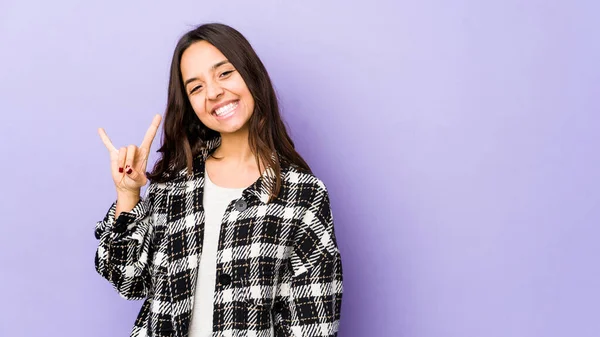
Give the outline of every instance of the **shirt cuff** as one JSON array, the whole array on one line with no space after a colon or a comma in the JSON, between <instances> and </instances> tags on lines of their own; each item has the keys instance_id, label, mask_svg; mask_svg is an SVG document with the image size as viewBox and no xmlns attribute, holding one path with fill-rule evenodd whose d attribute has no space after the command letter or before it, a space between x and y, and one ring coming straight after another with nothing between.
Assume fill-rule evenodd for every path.
<instances>
[{"instance_id":1,"label":"shirt cuff","mask_svg":"<svg viewBox=\"0 0 600 337\"><path fill-rule=\"evenodd\" d=\"M98 240L104 233L109 232L120 234L125 232L130 224L134 223L143 219L147 214L149 210L146 198L141 198L131 211L120 213L118 218L115 221L116 201L111 205L103 220L96 223L95 230L95 235Z\"/></svg>"}]
</instances>

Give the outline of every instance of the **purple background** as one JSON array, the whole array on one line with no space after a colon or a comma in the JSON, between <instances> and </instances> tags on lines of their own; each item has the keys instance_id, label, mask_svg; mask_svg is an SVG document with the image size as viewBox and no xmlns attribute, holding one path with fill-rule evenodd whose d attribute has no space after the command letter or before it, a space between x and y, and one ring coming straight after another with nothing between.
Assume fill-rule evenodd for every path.
<instances>
[{"instance_id":1,"label":"purple background","mask_svg":"<svg viewBox=\"0 0 600 337\"><path fill-rule=\"evenodd\" d=\"M283 105L284 115L298 148L330 190L339 243L344 259L345 289L340 336L480 337L600 336L600 229L599 118L600 76L599 2L595 1L449 1L445 0L405 1L166 1L154 4L144 1L0 1L0 126L2 169L0 245L0 336L127 336L141 303L122 300L92 267L96 243L92 228L116 197L109 173L109 158L95 130L103 126L117 147L140 142L154 114L164 112L169 61L178 36L199 22L222 21L239 29L250 40L270 71Z\"/></svg>"}]
</instances>

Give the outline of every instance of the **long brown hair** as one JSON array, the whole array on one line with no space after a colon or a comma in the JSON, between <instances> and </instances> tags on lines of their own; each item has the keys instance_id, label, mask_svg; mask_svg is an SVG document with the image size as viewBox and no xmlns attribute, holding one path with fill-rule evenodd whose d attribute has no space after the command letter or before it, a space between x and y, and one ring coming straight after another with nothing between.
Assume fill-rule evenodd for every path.
<instances>
[{"instance_id":1,"label":"long brown hair","mask_svg":"<svg viewBox=\"0 0 600 337\"><path fill-rule=\"evenodd\" d=\"M149 180L155 182L164 182L171 179L173 174L186 168L189 175L193 175L193 160L201 151L208 141L220 137L219 133L206 127L196 115L186 94L180 69L181 56L189 46L198 41L205 41L216 47L229 61L241 75L255 101L255 107L249 122L249 144L261 172L261 163L272 170L275 180L271 190L271 199L279 194L281 186L281 165L293 165L301 170L311 172L310 168L303 158L298 154L281 118L278 102L271 80L265 67L248 41L240 32L229 26L217 22L199 26L183 35L178 42L174 52L171 64L167 107L164 117L162 141L158 152L162 154L154 166L153 171L146 174Z\"/></svg>"}]
</instances>

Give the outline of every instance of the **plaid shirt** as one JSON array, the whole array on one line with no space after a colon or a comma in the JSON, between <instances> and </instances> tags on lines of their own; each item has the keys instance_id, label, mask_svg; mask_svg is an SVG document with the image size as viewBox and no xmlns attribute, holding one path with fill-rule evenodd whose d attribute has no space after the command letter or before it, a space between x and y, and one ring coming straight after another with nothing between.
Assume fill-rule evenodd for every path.
<instances>
[{"instance_id":1,"label":"plaid shirt","mask_svg":"<svg viewBox=\"0 0 600 337\"><path fill-rule=\"evenodd\" d=\"M254 184L243 191L242 197L229 203L223 217L218 246L213 326L213 337L270 337L273 329L275 336L337 336L342 295L342 264L336 242L328 194L323 182L311 174L302 172L292 166L283 166L282 171L282 187L277 198L268 203L268 186L274 179L267 171ZM183 169L166 183L150 183L145 195L131 211L121 213L118 219L114 218L116 202L112 204L104 219L96 224L95 233L99 241L95 262L96 271L111 283L122 297L131 300L145 299L131 333L131 337L154 336L187 336L189 327L198 272L198 262L202 254L205 214L203 208L204 164L208 154L221 143L217 137L194 160L194 175L190 178Z\"/></svg>"}]
</instances>

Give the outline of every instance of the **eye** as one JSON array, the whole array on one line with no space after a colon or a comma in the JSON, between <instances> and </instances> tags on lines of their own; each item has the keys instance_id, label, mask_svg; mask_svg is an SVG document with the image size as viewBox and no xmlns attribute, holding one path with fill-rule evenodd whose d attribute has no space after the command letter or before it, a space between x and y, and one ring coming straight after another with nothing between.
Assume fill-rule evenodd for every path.
<instances>
[{"instance_id":1,"label":"eye","mask_svg":"<svg viewBox=\"0 0 600 337\"><path fill-rule=\"evenodd\" d=\"M226 71L222 73L221 73L220 77L223 78L229 76L232 72L233 74L233 70L228 70L230 71Z\"/></svg>"},{"instance_id":2,"label":"eye","mask_svg":"<svg viewBox=\"0 0 600 337\"><path fill-rule=\"evenodd\" d=\"M189 94L193 94L194 92L199 91L202 87L203 86L199 85L197 86L196 86L191 89Z\"/></svg>"}]
</instances>

